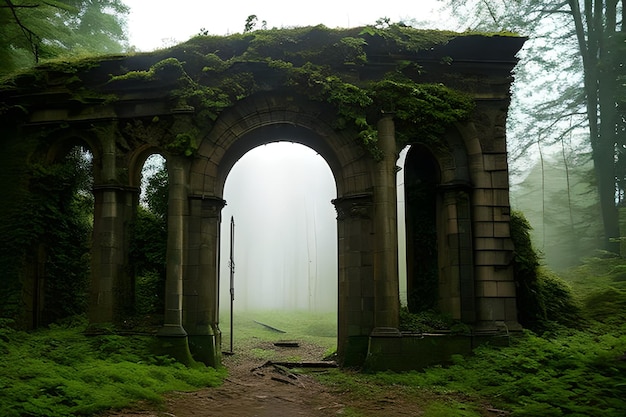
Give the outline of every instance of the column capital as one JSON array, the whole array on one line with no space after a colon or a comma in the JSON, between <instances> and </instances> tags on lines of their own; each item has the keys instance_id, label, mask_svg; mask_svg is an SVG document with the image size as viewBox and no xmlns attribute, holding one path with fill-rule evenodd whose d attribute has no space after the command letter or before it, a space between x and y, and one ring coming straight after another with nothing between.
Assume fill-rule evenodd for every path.
<instances>
[{"instance_id":1,"label":"column capital","mask_svg":"<svg viewBox=\"0 0 626 417\"><path fill-rule=\"evenodd\" d=\"M469 181L456 180L445 183L440 184L436 186L437 190L443 192L470 192L473 188L473 186Z\"/></svg>"},{"instance_id":2,"label":"column capital","mask_svg":"<svg viewBox=\"0 0 626 417\"><path fill-rule=\"evenodd\" d=\"M221 211L226 204L225 200L219 197L214 196L194 195L189 195L190 202L192 201L199 202L201 206L201 218L220 218Z\"/></svg>"},{"instance_id":3,"label":"column capital","mask_svg":"<svg viewBox=\"0 0 626 417\"><path fill-rule=\"evenodd\" d=\"M348 195L331 200L335 207L337 212L337 220L344 220L348 218L352 218L371 219L371 211L373 207L373 197L371 193L364 193L362 194Z\"/></svg>"}]
</instances>

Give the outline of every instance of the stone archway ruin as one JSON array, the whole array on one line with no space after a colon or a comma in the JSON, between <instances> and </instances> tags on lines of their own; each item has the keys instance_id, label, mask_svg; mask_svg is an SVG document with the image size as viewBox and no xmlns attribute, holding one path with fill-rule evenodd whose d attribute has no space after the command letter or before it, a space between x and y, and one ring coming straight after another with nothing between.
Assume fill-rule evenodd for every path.
<instances>
[{"instance_id":1,"label":"stone archway ruin","mask_svg":"<svg viewBox=\"0 0 626 417\"><path fill-rule=\"evenodd\" d=\"M319 152L331 168L337 187L338 277L338 355L346 365L362 364L371 353L371 335L395 334L399 320L395 174L397 154L404 144L416 144L431 155L435 178L439 297L436 306L478 331L495 331L504 324L509 329L518 329L509 224L508 174L505 129L512 70L523 38L504 36L441 34L398 27L398 40L379 31L354 29L337 32L318 27L288 30L261 32L227 38L197 38L171 49L148 54L95 58L70 64L47 64L5 81L0 92L1 142L22 141L26 149L13 154L25 163L35 157L37 149L54 146L71 132L94 146L95 207L89 318L93 325L118 321L130 307L128 259L129 226L138 202L137 174L147 153L158 152L166 158L169 179L166 302L164 323L158 334L190 350L196 359L215 366L220 360L217 279L220 223L225 179L235 162L247 151L280 135L292 138ZM471 99L472 110L447 122L404 118L400 94L390 101L382 83L371 97L381 105L374 112L363 87L384 79L396 89L402 82L429 85L420 101L446 112L445 95L437 96L440 87L456 91ZM3 177L27 182L24 174L0 168ZM320 50L318 67L312 68L306 48ZM419 46L406 40L421 39ZM436 40L423 43L429 35ZM353 112L362 108L362 117Z\"/></svg>"}]
</instances>

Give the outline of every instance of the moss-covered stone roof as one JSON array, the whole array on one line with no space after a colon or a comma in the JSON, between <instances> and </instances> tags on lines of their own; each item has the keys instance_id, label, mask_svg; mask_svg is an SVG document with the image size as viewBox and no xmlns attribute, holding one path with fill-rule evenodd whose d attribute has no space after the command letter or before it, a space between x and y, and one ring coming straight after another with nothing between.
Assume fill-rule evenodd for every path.
<instances>
[{"instance_id":1,"label":"moss-covered stone roof","mask_svg":"<svg viewBox=\"0 0 626 417\"><path fill-rule=\"evenodd\" d=\"M50 62L4 79L0 84L0 117L9 115L17 107L25 113L38 106L70 106L79 107L143 100L163 100L172 108L193 108L204 120L202 129L208 128L222 111L244 98L260 92L282 90L335 106L337 111L336 129L354 128L365 144L377 142L373 119L383 110L396 112L400 141L417 136L427 141L435 139L448 124L461 120L471 111L473 100L461 82L457 82L454 65L466 62L483 62L498 65L508 74L516 62L515 55L525 39L508 34L462 34L451 32L416 29L400 25L391 25L382 29L371 26L348 29L329 29L323 26L257 31L227 36L198 36L174 47L144 54L87 58L82 60ZM447 72L453 75L446 77L441 75Z\"/></svg>"}]
</instances>

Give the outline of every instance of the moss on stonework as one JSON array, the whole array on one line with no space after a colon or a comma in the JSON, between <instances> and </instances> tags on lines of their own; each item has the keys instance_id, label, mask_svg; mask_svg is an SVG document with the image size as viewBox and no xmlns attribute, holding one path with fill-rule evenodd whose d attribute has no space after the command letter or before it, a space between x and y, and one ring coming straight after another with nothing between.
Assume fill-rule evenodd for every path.
<instances>
[{"instance_id":1,"label":"moss on stonework","mask_svg":"<svg viewBox=\"0 0 626 417\"><path fill-rule=\"evenodd\" d=\"M156 63L146 70L129 71L120 75L112 76L109 82L113 83L119 81L126 81L130 80L135 81L144 81L170 79L178 79L183 75L184 71L183 65L177 58L167 58Z\"/></svg>"},{"instance_id":2,"label":"moss on stonework","mask_svg":"<svg viewBox=\"0 0 626 417\"><path fill-rule=\"evenodd\" d=\"M323 26L265 30L227 36L197 36L175 47L142 55L122 57L97 58L41 66L0 83L0 91L39 88L59 84L80 103L109 103L122 96L129 85L134 89L149 88L166 90L174 108L194 108L194 130L207 132L223 111L241 100L260 92L285 90L331 106L336 110L334 129L350 129L376 160L382 155L377 146L376 122L382 111L395 113L399 144L417 140L436 145L443 132L452 124L466 119L473 108L473 99L440 84L422 84L418 82L421 72L419 52L432 50L463 34L443 31L421 30L384 21L372 26L347 29L330 29ZM193 132L174 132L169 150L193 156L197 135ZM108 72L104 82L93 83L98 65L106 66Z\"/></svg>"}]
</instances>

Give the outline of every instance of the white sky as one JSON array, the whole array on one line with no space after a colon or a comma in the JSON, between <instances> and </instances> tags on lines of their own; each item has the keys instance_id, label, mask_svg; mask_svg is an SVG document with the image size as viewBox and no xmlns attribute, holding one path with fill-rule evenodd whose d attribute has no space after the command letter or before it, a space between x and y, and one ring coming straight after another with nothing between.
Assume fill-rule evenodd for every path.
<instances>
[{"instance_id":1,"label":"white sky","mask_svg":"<svg viewBox=\"0 0 626 417\"><path fill-rule=\"evenodd\" d=\"M226 35L243 31L247 17L255 14L258 18L257 28L265 20L268 28L278 27L311 26L322 24L330 28L362 26L375 23L379 18L388 17L392 22L407 21L411 19L421 22L420 27L434 29L442 29L445 25L444 19L437 13L440 3L436 0L418 0L411 2L404 0L350 0L334 1L322 0L306 2L302 1L266 0L261 2L250 0L221 1L201 0L125 0L124 3L129 6L128 27L130 45L141 51L149 51L185 41L199 33L201 28L207 29L211 35Z\"/></svg>"}]
</instances>

